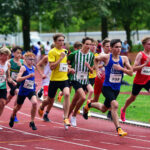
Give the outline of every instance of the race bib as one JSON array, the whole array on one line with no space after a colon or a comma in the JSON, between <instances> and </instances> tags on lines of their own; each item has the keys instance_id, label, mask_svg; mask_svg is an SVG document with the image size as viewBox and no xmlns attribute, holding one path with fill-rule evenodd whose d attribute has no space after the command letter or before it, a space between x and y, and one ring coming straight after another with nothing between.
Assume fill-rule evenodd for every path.
<instances>
[{"instance_id":1,"label":"race bib","mask_svg":"<svg viewBox=\"0 0 150 150\"><path fill-rule=\"evenodd\" d=\"M109 82L114 83L121 83L122 75L120 74L110 74Z\"/></svg>"},{"instance_id":2,"label":"race bib","mask_svg":"<svg viewBox=\"0 0 150 150\"><path fill-rule=\"evenodd\" d=\"M68 64L64 63L60 63L60 66L59 71L62 72L68 72Z\"/></svg>"},{"instance_id":3,"label":"race bib","mask_svg":"<svg viewBox=\"0 0 150 150\"><path fill-rule=\"evenodd\" d=\"M0 78L0 83L2 83L6 81L6 76L5 75L1 75Z\"/></svg>"},{"instance_id":4,"label":"race bib","mask_svg":"<svg viewBox=\"0 0 150 150\"><path fill-rule=\"evenodd\" d=\"M83 72L78 72L77 75L77 79L80 80L87 80L88 74L89 73Z\"/></svg>"},{"instance_id":5,"label":"race bib","mask_svg":"<svg viewBox=\"0 0 150 150\"><path fill-rule=\"evenodd\" d=\"M12 72L11 77L14 81L15 79L16 81L18 73L14 72Z\"/></svg>"},{"instance_id":6,"label":"race bib","mask_svg":"<svg viewBox=\"0 0 150 150\"><path fill-rule=\"evenodd\" d=\"M34 81L30 80L25 80L24 86L23 87L27 89L34 89Z\"/></svg>"},{"instance_id":7,"label":"race bib","mask_svg":"<svg viewBox=\"0 0 150 150\"><path fill-rule=\"evenodd\" d=\"M141 71L141 74L144 75L150 75L150 67L143 67Z\"/></svg>"}]
</instances>

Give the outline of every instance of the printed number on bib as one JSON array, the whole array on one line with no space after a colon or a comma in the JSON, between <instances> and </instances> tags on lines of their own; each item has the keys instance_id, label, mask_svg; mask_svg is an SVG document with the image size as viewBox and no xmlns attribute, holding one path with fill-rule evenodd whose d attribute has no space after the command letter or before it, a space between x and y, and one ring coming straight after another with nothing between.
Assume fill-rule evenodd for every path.
<instances>
[{"instance_id":1,"label":"printed number on bib","mask_svg":"<svg viewBox=\"0 0 150 150\"><path fill-rule=\"evenodd\" d=\"M143 67L141 71L141 74L146 75L150 75L150 67Z\"/></svg>"},{"instance_id":2,"label":"printed number on bib","mask_svg":"<svg viewBox=\"0 0 150 150\"><path fill-rule=\"evenodd\" d=\"M87 80L88 73L84 72L78 72L77 75L77 79L80 80Z\"/></svg>"},{"instance_id":3,"label":"printed number on bib","mask_svg":"<svg viewBox=\"0 0 150 150\"><path fill-rule=\"evenodd\" d=\"M34 81L29 80L25 80L24 86L23 87L27 89L34 89Z\"/></svg>"},{"instance_id":4,"label":"printed number on bib","mask_svg":"<svg viewBox=\"0 0 150 150\"><path fill-rule=\"evenodd\" d=\"M0 83L1 83L5 82L6 78L6 77L7 76L4 75L0 76Z\"/></svg>"},{"instance_id":5,"label":"printed number on bib","mask_svg":"<svg viewBox=\"0 0 150 150\"><path fill-rule=\"evenodd\" d=\"M18 73L14 72L12 72L11 77L13 80L16 80Z\"/></svg>"},{"instance_id":6,"label":"printed number on bib","mask_svg":"<svg viewBox=\"0 0 150 150\"><path fill-rule=\"evenodd\" d=\"M68 72L68 64L64 63L60 63L60 66L59 71L62 72Z\"/></svg>"},{"instance_id":7,"label":"printed number on bib","mask_svg":"<svg viewBox=\"0 0 150 150\"><path fill-rule=\"evenodd\" d=\"M122 75L120 74L110 74L109 82L110 81L112 83L120 83L122 78Z\"/></svg>"}]
</instances>

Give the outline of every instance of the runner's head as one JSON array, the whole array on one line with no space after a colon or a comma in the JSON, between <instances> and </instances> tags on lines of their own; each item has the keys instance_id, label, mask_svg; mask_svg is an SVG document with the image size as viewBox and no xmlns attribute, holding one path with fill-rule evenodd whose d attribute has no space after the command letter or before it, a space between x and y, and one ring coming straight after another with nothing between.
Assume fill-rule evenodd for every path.
<instances>
[{"instance_id":1,"label":"runner's head","mask_svg":"<svg viewBox=\"0 0 150 150\"><path fill-rule=\"evenodd\" d=\"M96 40L92 39L91 48L90 49L93 54L94 52L95 54L96 50L98 43Z\"/></svg>"},{"instance_id":2,"label":"runner's head","mask_svg":"<svg viewBox=\"0 0 150 150\"><path fill-rule=\"evenodd\" d=\"M3 47L1 48L0 49L0 60L4 62L6 62L8 60L11 53L11 52L7 47Z\"/></svg>"},{"instance_id":3,"label":"runner's head","mask_svg":"<svg viewBox=\"0 0 150 150\"><path fill-rule=\"evenodd\" d=\"M24 58L27 64L27 65L32 66L35 62L35 55L31 52L27 52L24 54Z\"/></svg>"},{"instance_id":4,"label":"runner's head","mask_svg":"<svg viewBox=\"0 0 150 150\"><path fill-rule=\"evenodd\" d=\"M58 33L54 35L53 38L55 45L56 48L61 49L64 45L65 36L63 34L59 33Z\"/></svg>"},{"instance_id":5,"label":"runner's head","mask_svg":"<svg viewBox=\"0 0 150 150\"><path fill-rule=\"evenodd\" d=\"M146 37L142 39L142 44L145 50L146 50L150 51L150 37Z\"/></svg>"},{"instance_id":6,"label":"runner's head","mask_svg":"<svg viewBox=\"0 0 150 150\"><path fill-rule=\"evenodd\" d=\"M12 50L14 57L15 58L20 59L22 55L22 48L17 46L12 49Z\"/></svg>"},{"instance_id":7,"label":"runner's head","mask_svg":"<svg viewBox=\"0 0 150 150\"><path fill-rule=\"evenodd\" d=\"M112 54L116 55L120 55L122 45L122 41L119 39L112 39L110 43L111 50Z\"/></svg>"},{"instance_id":8,"label":"runner's head","mask_svg":"<svg viewBox=\"0 0 150 150\"><path fill-rule=\"evenodd\" d=\"M82 48L84 50L89 50L91 46L92 40L90 37L86 37L82 39L82 45L83 43Z\"/></svg>"},{"instance_id":9,"label":"runner's head","mask_svg":"<svg viewBox=\"0 0 150 150\"><path fill-rule=\"evenodd\" d=\"M82 48L82 42L81 44L78 40L77 42L75 42L73 46L74 48L74 50L78 50Z\"/></svg>"},{"instance_id":10,"label":"runner's head","mask_svg":"<svg viewBox=\"0 0 150 150\"><path fill-rule=\"evenodd\" d=\"M102 41L102 44L104 52L105 53L107 54L110 53L110 39L106 38Z\"/></svg>"}]
</instances>

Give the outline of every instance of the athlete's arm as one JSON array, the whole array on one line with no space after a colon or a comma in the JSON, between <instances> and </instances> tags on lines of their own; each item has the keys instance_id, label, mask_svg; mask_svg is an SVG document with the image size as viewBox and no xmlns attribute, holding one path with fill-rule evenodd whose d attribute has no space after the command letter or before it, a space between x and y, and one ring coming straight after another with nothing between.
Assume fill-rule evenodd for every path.
<instances>
[{"instance_id":1,"label":"athlete's arm","mask_svg":"<svg viewBox=\"0 0 150 150\"><path fill-rule=\"evenodd\" d=\"M22 82L20 81L26 80L26 79L34 76L34 73L30 74L26 76L24 76L22 77L23 74L26 70L27 69L23 66L21 66L21 67L16 80L18 82Z\"/></svg>"},{"instance_id":2,"label":"athlete's arm","mask_svg":"<svg viewBox=\"0 0 150 150\"><path fill-rule=\"evenodd\" d=\"M42 66L45 66L48 62L48 56L45 56L41 59L43 60L40 60L38 64L37 63L36 67L38 71L44 80L45 77L46 79L46 75L43 73Z\"/></svg>"},{"instance_id":3,"label":"athlete's arm","mask_svg":"<svg viewBox=\"0 0 150 150\"><path fill-rule=\"evenodd\" d=\"M60 64L61 60L66 56L65 52L62 52L60 56L59 60L58 60L55 62L50 62L50 69L52 70L57 69L55 68L59 65L57 64Z\"/></svg>"},{"instance_id":4,"label":"athlete's arm","mask_svg":"<svg viewBox=\"0 0 150 150\"><path fill-rule=\"evenodd\" d=\"M135 60L133 67L133 71L137 71L141 69L145 66L147 65L150 60L150 59L149 57L145 63L141 65L140 62L141 64L142 54L140 53L138 53Z\"/></svg>"}]
</instances>

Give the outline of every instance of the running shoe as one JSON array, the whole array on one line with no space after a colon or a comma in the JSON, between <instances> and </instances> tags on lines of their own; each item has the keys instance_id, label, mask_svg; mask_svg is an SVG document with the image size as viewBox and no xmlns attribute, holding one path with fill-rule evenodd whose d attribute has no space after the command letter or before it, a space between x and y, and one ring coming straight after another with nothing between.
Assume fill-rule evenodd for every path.
<instances>
[{"instance_id":1,"label":"running shoe","mask_svg":"<svg viewBox=\"0 0 150 150\"><path fill-rule=\"evenodd\" d=\"M45 122L50 122L50 119L49 119L47 114L44 114L43 119Z\"/></svg>"},{"instance_id":2,"label":"running shoe","mask_svg":"<svg viewBox=\"0 0 150 150\"><path fill-rule=\"evenodd\" d=\"M79 109L77 113L80 114L80 110Z\"/></svg>"},{"instance_id":3,"label":"running shoe","mask_svg":"<svg viewBox=\"0 0 150 150\"><path fill-rule=\"evenodd\" d=\"M66 118L65 120L64 118L64 123L66 126L70 126L70 122L68 118Z\"/></svg>"},{"instance_id":4,"label":"running shoe","mask_svg":"<svg viewBox=\"0 0 150 150\"><path fill-rule=\"evenodd\" d=\"M111 111L108 111L107 116L108 119L113 120L112 118Z\"/></svg>"},{"instance_id":5,"label":"running shoe","mask_svg":"<svg viewBox=\"0 0 150 150\"><path fill-rule=\"evenodd\" d=\"M62 98L62 94L61 96L62 92L59 92L57 99L58 99L58 102L61 102Z\"/></svg>"},{"instance_id":6,"label":"running shoe","mask_svg":"<svg viewBox=\"0 0 150 150\"><path fill-rule=\"evenodd\" d=\"M19 121L17 118L17 116L15 116L14 121L16 123L20 122Z\"/></svg>"},{"instance_id":7,"label":"running shoe","mask_svg":"<svg viewBox=\"0 0 150 150\"><path fill-rule=\"evenodd\" d=\"M38 113L41 118L43 116L43 112L44 112L41 108L40 109L41 105L38 110Z\"/></svg>"},{"instance_id":8,"label":"running shoe","mask_svg":"<svg viewBox=\"0 0 150 150\"><path fill-rule=\"evenodd\" d=\"M30 122L29 125L30 128L31 126L32 130L37 130L37 127L36 127L34 122Z\"/></svg>"},{"instance_id":9,"label":"running shoe","mask_svg":"<svg viewBox=\"0 0 150 150\"><path fill-rule=\"evenodd\" d=\"M88 113L88 117L91 117L91 111L89 109Z\"/></svg>"},{"instance_id":10,"label":"running shoe","mask_svg":"<svg viewBox=\"0 0 150 150\"><path fill-rule=\"evenodd\" d=\"M38 89L37 96L39 99L40 99L43 94L43 89L42 87L39 91Z\"/></svg>"},{"instance_id":11,"label":"running shoe","mask_svg":"<svg viewBox=\"0 0 150 150\"><path fill-rule=\"evenodd\" d=\"M127 132L125 132L120 128L118 128L118 135L122 137L127 135Z\"/></svg>"},{"instance_id":12,"label":"running shoe","mask_svg":"<svg viewBox=\"0 0 150 150\"><path fill-rule=\"evenodd\" d=\"M86 119L87 121L88 117L88 112L90 109L88 106L88 104L92 101L88 100L87 103L83 108L83 114L82 114L85 120Z\"/></svg>"},{"instance_id":13,"label":"running shoe","mask_svg":"<svg viewBox=\"0 0 150 150\"><path fill-rule=\"evenodd\" d=\"M72 116L71 119L71 125L74 127L78 126L77 125L76 121L76 117Z\"/></svg>"},{"instance_id":14,"label":"running shoe","mask_svg":"<svg viewBox=\"0 0 150 150\"><path fill-rule=\"evenodd\" d=\"M125 116L125 112L123 112L123 108L120 109L121 112L120 117L123 122L126 120Z\"/></svg>"},{"instance_id":15,"label":"running shoe","mask_svg":"<svg viewBox=\"0 0 150 150\"><path fill-rule=\"evenodd\" d=\"M12 128L14 125L14 118L11 117L10 119L9 126Z\"/></svg>"}]
</instances>

